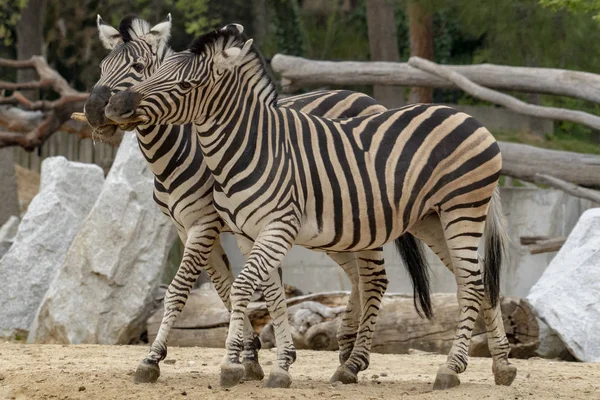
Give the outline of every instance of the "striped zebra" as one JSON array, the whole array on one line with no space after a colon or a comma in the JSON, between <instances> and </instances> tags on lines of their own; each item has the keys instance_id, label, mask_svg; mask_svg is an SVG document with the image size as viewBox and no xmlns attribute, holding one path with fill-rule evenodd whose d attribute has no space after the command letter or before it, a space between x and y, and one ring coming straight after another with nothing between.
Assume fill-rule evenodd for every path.
<instances>
[{"instance_id":1,"label":"striped zebra","mask_svg":"<svg viewBox=\"0 0 600 400\"><path fill-rule=\"evenodd\" d=\"M106 117L124 124L140 113L156 124L194 123L204 159L215 180L214 203L220 215L250 250L245 267L234 281L231 296L232 309L226 354L221 364L221 383L226 386L235 385L244 374L239 358L243 347L243 320L251 294L261 284L274 325L277 344L277 363L271 372L267 387L288 387L292 381L288 369L295 359L281 282L272 275L293 244L325 251L363 251L378 249L409 231L429 245L456 276L460 313L455 339L446 362L439 367L433 389L451 388L459 384L458 374L466 369L471 334L482 303L496 384L510 385L516 376L516 368L508 362L509 345L505 334L499 304L499 271L507 237L496 187L501 168L500 150L492 135L472 117L445 106L417 104L360 117L329 119L277 106L277 91L257 50L242 35L242 27L235 24L196 38L187 51L170 55L149 79L111 97L105 111ZM340 381L349 380L367 367L371 335L364 335L365 342L355 346L349 358L335 372ZM373 328L383 287L370 294L361 315L359 333ZM368 274L383 273L383 264L374 263ZM477 250L482 239L485 243L485 258L480 260Z\"/></svg>"},{"instance_id":2,"label":"striped zebra","mask_svg":"<svg viewBox=\"0 0 600 400\"><path fill-rule=\"evenodd\" d=\"M154 199L164 213L171 218L185 247L182 262L165 296L165 311L159 332L147 356L139 365L134 378L136 382L155 382L160 373L159 362L166 357L168 333L184 306L189 292L202 269L206 270L225 305L230 308L229 295L233 277L228 260L218 240L218 235L223 229L223 223L212 203L213 179L203 160L203 156L192 124L162 126L156 125L138 126L136 132L140 147L154 175ZM85 106L86 116L98 135L108 137L116 134L116 126L104 116L104 110L110 95L126 89L148 77L172 51L167 45L171 24L170 18L152 28L146 21L133 17L124 18L117 29L107 24L98 16L97 22L101 41L110 52L101 63L101 75ZM339 331L340 359L342 363L349 358L356 340L361 307L359 289L372 290L371 275L358 276L357 265L362 265L363 270L368 270L370 264L377 264L377 282L384 281L382 249L375 249L361 253L330 253L331 258L342 266L352 282L351 297ZM347 91L321 91L280 100L278 106L296 109L331 118L365 115L386 110L367 95ZM244 356L245 380L262 379L263 373L258 361L260 343L246 317L245 322ZM413 237L407 233L402 240L401 255L412 265L419 267L424 262ZM429 311L427 301L423 310Z\"/></svg>"}]
</instances>

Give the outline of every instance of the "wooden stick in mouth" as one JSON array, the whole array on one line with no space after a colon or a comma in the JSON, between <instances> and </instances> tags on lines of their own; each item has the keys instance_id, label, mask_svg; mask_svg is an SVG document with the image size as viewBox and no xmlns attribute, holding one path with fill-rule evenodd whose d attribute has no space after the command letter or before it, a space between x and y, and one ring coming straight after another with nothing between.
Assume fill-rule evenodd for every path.
<instances>
[{"instance_id":1,"label":"wooden stick in mouth","mask_svg":"<svg viewBox=\"0 0 600 400\"><path fill-rule=\"evenodd\" d=\"M129 119L125 122L121 123L117 123L113 121L110 121L109 124L119 125L125 125L133 123L137 123L139 122L144 123L149 121L149 117L148 117L144 115L137 115ZM87 117L86 117L84 113L79 112L75 112L71 114L71 119L82 122L84 122L88 123Z\"/></svg>"}]
</instances>

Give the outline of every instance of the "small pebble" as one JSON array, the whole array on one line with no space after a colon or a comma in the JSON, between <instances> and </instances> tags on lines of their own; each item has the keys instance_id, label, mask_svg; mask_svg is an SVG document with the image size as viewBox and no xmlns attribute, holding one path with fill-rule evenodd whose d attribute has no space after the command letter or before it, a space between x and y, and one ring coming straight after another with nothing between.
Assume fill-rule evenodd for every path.
<instances>
[{"instance_id":1,"label":"small pebble","mask_svg":"<svg viewBox=\"0 0 600 400\"><path fill-rule=\"evenodd\" d=\"M86 390L85 386L80 386L78 390L81 392Z\"/></svg>"},{"instance_id":2,"label":"small pebble","mask_svg":"<svg viewBox=\"0 0 600 400\"><path fill-rule=\"evenodd\" d=\"M380 375L382 377L387 377L388 375L388 373L386 372L381 372Z\"/></svg>"},{"instance_id":3,"label":"small pebble","mask_svg":"<svg viewBox=\"0 0 600 400\"><path fill-rule=\"evenodd\" d=\"M339 387L343 385L344 384L340 381L337 381L333 383L330 385L333 387Z\"/></svg>"},{"instance_id":4,"label":"small pebble","mask_svg":"<svg viewBox=\"0 0 600 400\"><path fill-rule=\"evenodd\" d=\"M194 361L188 361L187 363L188 367L192 367L196 365L196 362Z\"/></svg>"},{"instance_id":5,"label":"small pebble","mask_svg":"<svg viewBox=\"0 0 600 400\"><path fill-rule=\"evenodd\" d=\"M274 365L273 364L273 362L271 361L267 361L263 363L263 365L268 366Z\"/></svg>"},{"instance_id":6,"label":"small pebble","mask_svg":"<svg viewBox=\"0 0 600 400\"><path fill-rule=\"evenodd\" d=\"M371 377L371 379L378 379L379 377L379 375L377 374L373 374Z\"/></svg>"},{"instance_id":7,"label":"small pebble","mask_svg":"<svg viewBox=\"0 0 600 400\"><path fill-rule=\"evenodd\" d=\"M4 380L5 378L4 374L0 373L0 381Z\"/></svg>"},{"instance_id":8,"label":"small pebble","mask_svg":"<svg viewBox=\"0 0 600 400\"><path fill-rule=\"evenodd\" d=\"M187 396L187 392L186 391L182 391L181 394L181 395L186 396Z\"/></svg>"},{"instance_id":9,"label":"small pebble","mask_svg":"<svg viewBox=\"0 0 600 400\"><path fill-rule=\"evenodd\" d=\"M212 389L212 385L211 387L210 383L207 387L208 389Z\"/></svg>"},{"instance_id":10,"label":"small pebble","mask_svg":"<svg viewBox=\"0 0 600 400\"><path fill-rule=\"evenodd\" d=\"M164 360L164 364L167 364L172 365L176 363L176 360L174 359L166 359L168 360Z\"/></svg>"},{"instance_id":11,"label":"small pebble","mask_svg":"<svg viewBox=\"0 0 600 400\"><path fill-rule=\"evenodd\" d=\"M208 366L208 364L204 363L203 362L202 366Z\"/></svg>"}]
</instances>

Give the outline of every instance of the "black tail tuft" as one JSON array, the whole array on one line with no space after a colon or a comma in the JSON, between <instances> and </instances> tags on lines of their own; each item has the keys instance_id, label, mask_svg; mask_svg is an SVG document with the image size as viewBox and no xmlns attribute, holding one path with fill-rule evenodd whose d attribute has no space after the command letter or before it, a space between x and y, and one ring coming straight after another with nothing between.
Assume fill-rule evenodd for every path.
<instances>
[{"instance_id":1,"label":"black tail tuft","mask_svg":"<svg viewBox=\"0 0 600 400\"><path fill-rule=\"evenodd\" d=\"M412 281L415 308L419 316L432 319L433 315L430 293L429 274L429 266L424 254L421 242L417 240L411 233L406 233L395 240L396 247L404 263Z\"/></svg>"},{"instance_id":2,"label":"black tail tuft","mask_svg":"<svg viewBox=\"0 0 600 400\"><path fill-rule=\"evenodd\" d=\"M491 306L494 307L498 304L500 289L500 275L502 262L503 248L503 244L501 238L497 233L492 231L489 235L486 236L485 250L484 265L484 286L486 294L488 295Z\"/></svg>"}]
</instances>

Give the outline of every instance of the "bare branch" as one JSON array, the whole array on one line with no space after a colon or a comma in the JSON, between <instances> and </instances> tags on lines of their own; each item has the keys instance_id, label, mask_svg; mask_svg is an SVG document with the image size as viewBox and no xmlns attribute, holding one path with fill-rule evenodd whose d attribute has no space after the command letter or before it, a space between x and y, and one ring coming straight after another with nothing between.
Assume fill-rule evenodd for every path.
<instances>
[{"instance_id":1,"label":"bare branch","mask_svg":"<svg viewBox=\"0 0 600 400\"><path fill-rule=\"evenodd\" d=\"M18 106L18 108L0 107L0 123L6 130L0 132L0 148L11 146L20 146L30 151L41 145L54 133L60 129L86 137L92 136L92 129L86 124L69 120L73 112L81 111L89 94L72 89L67 81L56 71L49 66L44 58L39 56L34 56L27 60L12 60L0 58L0 66L18 69L29 68L35 69L41 80L22 83L16 83L0 81L0 90L10 90L14 92L8 97L0 97L0 105L9 106ZM56 100L44 100L32 101L25 97L19 90L50 88L61 96Z\"/></svg>"},{"instance_id":2,"label":"bare branch","mask_svg":"<svg viewBox=\"0 0 600 400\"><path fill-rule=\"evenodd\" d=\"M544 240L537 241L537 242L529 246L529 250L531 255L537 254L558 251L566 241L568 239L565 237L555 237L557 238L552 238Z\"/></svg>"},{"instance_id":3,"label":"bare branch","mask_svg":"<svg viewBox=\"0 0 600 400\"><path fill-rule=\"evenodd\" d=\"M596 203L600 204L600 192L595 190L585 188L574 184L549 175L538 173L534 177L535 182L539 184L543 184L557 188L561 190L574 196L590 200Z\"/></svg>"},{"instance_id":4,"label":"bare branch","mask_svg":"<svg viewBox=\"0 0 600 400\"><path fill-rule=\"evenodd\" d=\"M447 80L451 82L464 91L478 98L497 104L501 105L517 113L552 120L561 120L575 122L596 129L600 129L600 117L582 111L534 105L524 102L512 96L478 85L459 73L433 62L417 57L411 57L409 60L409 65Z\"/></svg>"}]
</instances>

